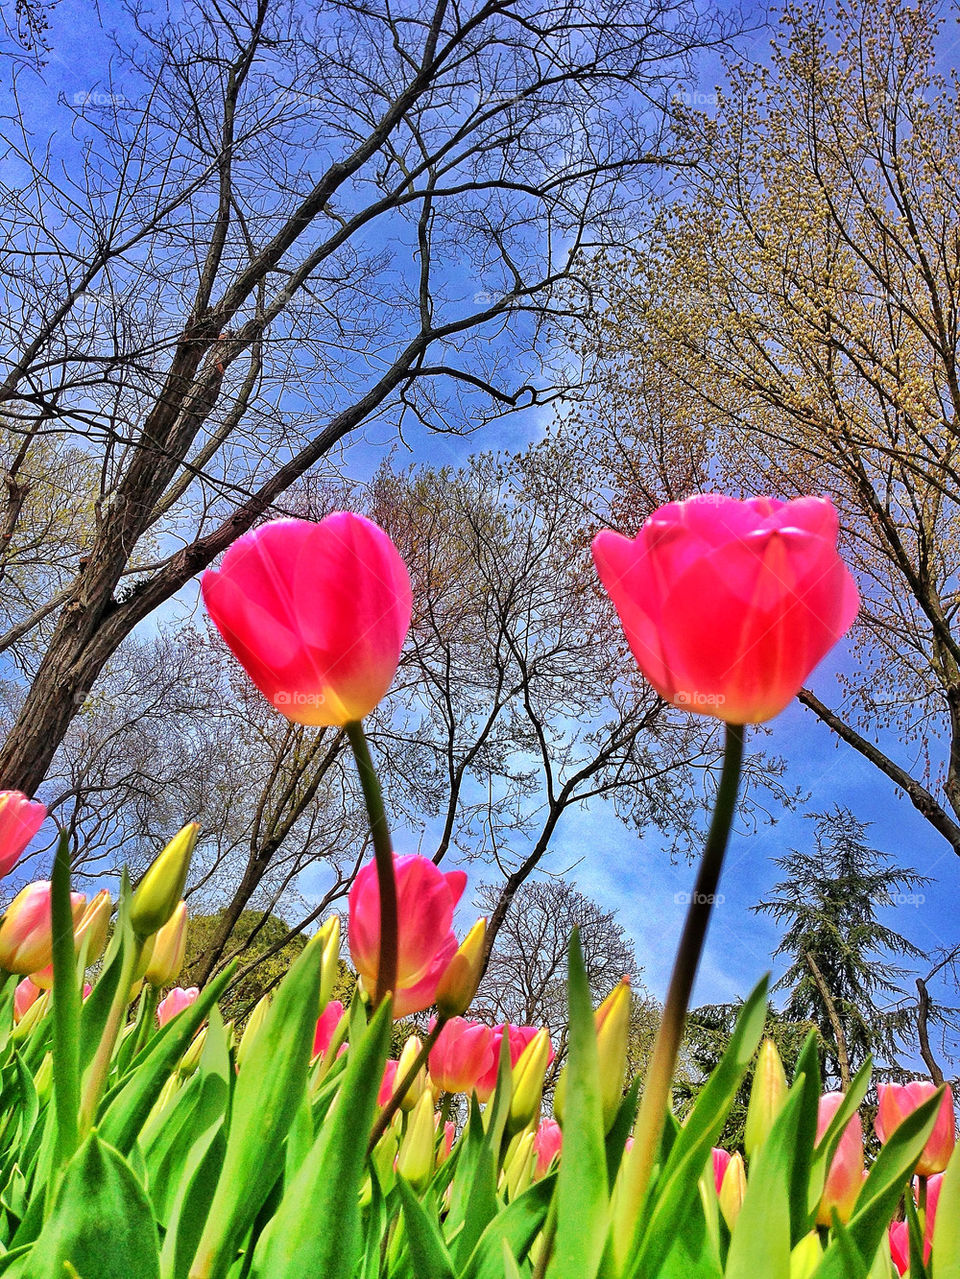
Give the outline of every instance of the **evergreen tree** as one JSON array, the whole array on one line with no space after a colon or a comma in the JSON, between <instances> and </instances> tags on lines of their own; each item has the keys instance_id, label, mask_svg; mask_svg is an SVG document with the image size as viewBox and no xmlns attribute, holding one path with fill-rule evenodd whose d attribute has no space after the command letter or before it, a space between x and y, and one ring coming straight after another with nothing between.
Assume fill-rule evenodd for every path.
<instances>
[{"instance_id":1,"label":"evergreen tree","mask_svg":"<svg viewBox=\"0 0 960 1279\"><path fill-rule=\"evenodd\" d=\"M909 1023L909 1012L893 1006L908 971L894 962L899 958L923 958L923 952L905 937L880 922L876 912L931 882L911 869L894 866L888 855L870 847L866 840L867 824L857 820L849 810L838 806L826 813L814 814L816 825L813 851L792 851L775 862L786 874L767 898L752 909L769 914L785 929L775 955L789 956L791 963L775 988L790 992L783 1013L791 1021L811 1021L818 1027L825 1047L825 1075L843 1086L869 1053L896 1073L898 1052Z\"/></svg>"}]
</instances>

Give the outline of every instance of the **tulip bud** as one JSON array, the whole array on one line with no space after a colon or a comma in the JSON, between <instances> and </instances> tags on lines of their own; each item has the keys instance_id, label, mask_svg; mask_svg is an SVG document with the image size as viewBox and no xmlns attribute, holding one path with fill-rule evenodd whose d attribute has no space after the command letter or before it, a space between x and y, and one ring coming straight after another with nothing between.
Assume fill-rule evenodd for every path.
<instances>
[{"instance_id":1,"label":"tulip bud","mask_svg":"<svg viewBox=\"0 0 960 1279\"><path fill-rule=\"evenodd\" d=\"M42 993L42 988L28 977L24 977L16 987L14 997L14 1022L19 1023L29 1009L40 997Z\"/></svg>"},{"instance_id":2,"label":"tulip bud","mask_svg":"<svg viewBox=\"0 0 960 1279\"><path fill-rule=\"evenodd\" d=\"M398 1061L395 1078L396 1086L400 1084L414 1064L422 1049L422 1042L418 1036L412 1035L405 1042ZM418 1072L400 1103L401 1110L410 1111L418 1104L427 1088L427 1073L425 1065Z\"/></svg>"},{"instance_id":3,"label":"tulip bud","mask_svg":"<svg viewBox=\"0 0 960 1279\"><path fill-rule=\"evenodd\" d=\"M113 903L107 890L101 890L86 906L76 926L74 937L76 954L78 958L83 954L85 958L84 966L88 967L99 959L105 947L107 931ZM51 990L55 979L52 962L31 975L34 984L44 990Z\"/></svg>"},{"instance_id":4,"label":"tulip bud","mask_svg":"<svg viewBox=\"0 0 960 1279\"><path fill-rule=\"evenodd\" d=\"M744 1147L748 1157L752 1158L765 1142L787 1099L788 1089L783 1065L775 1043L770 1039L765 1039L760 1047L749 1100L745 1126Z\"/></svg>"},{"instance_id":5,"label":"tulip bud","mask_svg":"<svg viewBox=\"0 0 960 1279\"><path fill-rule=\"evenodd\" d=\"M905 1118L936 1093L937 1087L928 1080L917 1080L904 1085L888 1084L878 1086L879 1104L875 1127L881 1142L885 1143ZM945 1170L955 1147L956 1139L953 1096L949 1085L944 1091L933 1130L915 1168L917 1175L930 1176Z\"/></svg>"},{"instance_id":6,"label":"tulip bud","mask_svg":"<svg viewBox=\"0 0 960 1279\"><path fill-rule=\"evenodd\" d=\"M728 1227L732 1231L741 1210L746 1191L746 1178L743 1160L738 1151L732 1155L723 1178L719 1195L720 1210Z\"/></svg>"},{"instance_id":7,"label":"tulip bud","mask_svg":"<svg viewBox=\"0 0 960 1279\"><path fill-rule=\"evenodd\" d=\"M13 869L24 849L36 833L46 816L46 810L43 804L30 800L20 791L0 791L0 877L5 876Z\"/></svg>"},{"instance_id":8,"label":"tulip bud","mask_svg":"<svg viewBox=\"0 0 960 1279\"><path fill-rule=\"evenodd\" d=\"M823 1259L823 1253L817 1232L813 1231L802 1238L792 1250L790 1260L790 1279L811 1279Z\"/></svg>"},{"instance_id":9,"label":"tulip bud","mask_svg":"<svg viewBox=\"0 0 960 1279\"><path fill-rule=\"evenodd\" d=\"M198 823L189 823L178 832L153 862L141 880L131 899L130 922L137 935L144 939L158 931L170 918L182 898L191 859L199 830Z\"/></svg>"},{"instance_id":10,"label":"tulip bud","mask_svg":"<svg viewBox=\"0 0 960 1279\"><path fill-rule=\"evenodd\" d=\"M198 1068L205 1044L208 1026L204 1025L189 1045L179 1064L179 1073L181 1077L187 1077L193 1074Z\"/></svg>"},{"instance_id":11,"label":"tulip bud","mask_svg":"<svg viewBox=\"0 0 960 1279\"><path fill-rule=\"evenodd\" d=\"M260 999L248 1019L242 1035L236 1058L236 1066L239 1071L250 1052L251 1048L259 1033L269 1010L271 999L269 992Z\"/></svg>"},{"instance_id":12,"label":"tulip bud","mask_svg":"<svg viewBox=\"0 0 960 1279\"><path fill-rule=\"evenodd\" d=\"M339 975L341 928L339 916L334 916L323 924L317 935L322 946L321 979L318 1014L322 1014L332 996Z\"/></svg>"},{"instance_id":13,"label":"tulip bud","mask_svg":"<svg viewBox=\"0 0 960 1279\"><path fill-rule=\"evenodd\" d=\"M48 965L52 958L52 921L50 884L46 881L37 881L26 886L17 894L0 923L0 969L26 976L37 973ZM71 908L75 928L82 916L86 901L83 895L71 893Z\"/></svg>"},{"instance_id":14,"label":"tulip bud","mask_svg":"<svg viewBox=\"0 0 960 1279\"><path fill-rule=\"evenodd\" d=\"M11 1033L11 1042L20 1043L27 1039L35 1026L42 1020L48 1009L50 1001L50 992L44 992L26 1010Z\"/></svg>"},{"instance_id":15,"label":"tulip bud","mask_svg":"<svg viewBox=\"0 0 960 1279\"><path fill-rule=\"evenodd\" d=\"M41 1102L46 1101L51 1093L53 1077L53 1061L52 1054L48 1052L44 1057L34 1077L34 1086Z\"/></svg>"},{"instance_id":16,"label":"tulip bud","mask_svg":"<svg viewBox=\"0 0 960 1279\"><path fill-rule=\"evenodd\" d=\"M539 1111L545 1074L551 1051L549 1035L546 1029L540 1028L524 1049L513 1070L512 1079L512 1092L508 1122L509 1129L515 1132L527 1127L534 1119Z\"/></svg>"},{"instance_id":17,"label":"tulip bud","mask_svg":"<svg viewBox=\"0 0 960 1279\"><path fill-rule=\"evenodd\" d=\"M509 1153L504 1164L502 1183L508 1201L514 1200L531 1185L535 1158L534 1133L528 1130L522 1133Z\"/></svg>"},{"instance_id":18,"label":"tulip bud","mask_svg":"<svg viewBox=\"0 0 960 1279\"><path fill-rule=\"evenodd\" d=\"M187 937L188 915L186 903L181 901L165 924L147 940L144 950L147 961L144 975L147 983L158 988L170 985L178 979L185 959Z\"/></svg>"},{"instance_id":19,"label":"tulip bud","mask_svg":"<svg viewBox=\"0 0 960 1279\"><path fill-rule=\"evenodd\" d=\"M596 1010L594 1015L597 1040L599 1073L604 1130L608 1132L613 1123L622 1100L626 1074L631 1003L630 979L625 975ZM555 1090L553 1107L556 1118L562 1123L565 1104L567 1068L563 1068Z\"/></svg>"},{"instance_id":20,"label":"tulip bud","mask_svg":"<svg viewBox=\"0 0 960 1279\"><path fill-rule=\"evenodd\" d=\"M165 1026L170 1019L194 1003L199 996L199 988L193 987L188 989L174 988L157 1007L157 1016L160 1027Z\"/></svg>"},{"instance_id":21,"label":"tulip bud","mask_svg":"<svg viewBox=\"0 0 960 1279\"><path fill-rule=\"evenodd\" d=\"M432 1175L434 1164L434 1148L435 1134L433 1100L429 1091L425 1091L416 1103L409 1121L407 1131L401 1143L397 1163L397 1172L402 1176L419 1192L425 1189Z\"/></svg>"},{"instance_id":22,"label":"tulip bud","mask_svg":"<svg viewBox=\"0 0 960 1279\"><path fill-rule=\"evenodd\" d=\"M817 1225L831 1226L834 1211L841 1222L846 1223L851 1215L862 1185L864 1170L864 1154L861 1118L856 1111L844 1128L837 1148L828 1171L817 1215ZM843 1093L834 1092L823 1095L819 1102L816 1140L820 1142L844 1100Z\"/></svg>"},{"instance_id":23,"label":"tulip bud","mask_svg":"<svg viewBox=\"0 0 960 1279\"><path fill-rule=\"evenodd\" d=\"M376 1171L382 1189L385 1195L393 1188L395 1167L400 1139L402 1131L403 1119L401 1112L397 1111L386 1131L372 1152L371 1161Z\"/></svg>"},{"instance_id":24,"label":"tulip bud","mask_svg":"<svg viewBox=\"0 0 960 1279\"><path fill-rule=\"evenodd\" d=\"M443 974L438 985L435 1000L439 1013L446 1018L461 1016L469 1006L475 996L481 977L486 935L486 918L481 918L473 926L458 948Z\"/></svg>"}]
</instances>

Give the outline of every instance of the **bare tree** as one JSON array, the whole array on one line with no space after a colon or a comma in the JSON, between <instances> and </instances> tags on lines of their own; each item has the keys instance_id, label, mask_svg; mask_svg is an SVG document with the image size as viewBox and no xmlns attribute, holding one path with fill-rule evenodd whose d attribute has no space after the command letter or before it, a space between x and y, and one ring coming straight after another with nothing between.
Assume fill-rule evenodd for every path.
<instances>
[{"instance_id":1,"label":"bare tree","mask_svg":"<svg viewBox=\"0 0 960 1279\"><path fill-rule=\"evenodd\" d=\"M613 237L644 185L634 180L682 157L666 134L664 108L670 76L693 50L724 38L722 23L699 21L686 0L607 1L586 11L570 0L481 0L465 8L440 0L425 9L339 2L334 11L300 0L201 1L184 18L132 8L107 82L61 108L74 114L75 162L63 166L37 122L8 107L0 237L6 264L0 323L0 408L20 444L8 466L6 522L16 543L15 496L20 475L50 438L76 443L94 463L98 487L81 554L56 588L36 595L31 613L10 620L0 651L23 653L35 627L49 628L0 758L2 784L35 791L88 691L131 631L282 499L286 491L364 426L381 420L389 430L458 430L552 395L565 374L537 358L545 319L576 312L567 286L584 248Z\"/></svg>"}]
</instances>

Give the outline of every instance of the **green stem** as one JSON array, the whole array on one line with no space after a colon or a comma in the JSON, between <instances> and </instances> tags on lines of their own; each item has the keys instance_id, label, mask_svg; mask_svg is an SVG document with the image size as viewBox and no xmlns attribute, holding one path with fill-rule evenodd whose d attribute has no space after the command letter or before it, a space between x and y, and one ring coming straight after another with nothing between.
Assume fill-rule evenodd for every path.
<instances>
[{"instance_id":1,"label":"green stem","mask_svg":"<svg viewBox=\"0 0 960 1279\"><path fill-rule=\"evenodd\" d=\"M154 1028L154 1023L159 997L159 990L154 986L148 983L144 987L138 1012L138 1025L136 1033L137 1037L131 1058L136 1057L147 1043Z\"/></svg>"},{"instance_id":2,"label":"green stem","mask_svg":"<svg viewBox=\"0 0 960 1279\"><path fill-rule=\"evenodd\" d=\"M396 991L398 939L398 919L397 890L391 842L382 793L362 724L355 720L344 727L354 753L370 822L379 891L380 915L380 944L374 1006L379 1006L386 994Z\"/></svg>"},{"instance_id":3,"label":"green stem","mask_svg":"<svg viewBox=\"0 0 960 1279\"><path fill-rule=\"evenodd\" d=\"M51 885L51 917L54 977L52 995L53 1037L53 1080L56 1127L55 1167L60 1174L77 1149L79 1132L78 1123L79 1097L79 1000L76 950L70 892L70 868L69 835L63 830L59 839L53 867Z\"/></svg>"},{"instance_id":4,"label":"green stem","mask_svg":"<svg viewBox=\"0 0 960 1279\"><path fill-rule=\"evenodd\" d=\"M395 1087L393 1094L374 1125L368 1145L368 1155L372 1152L383 1135L417 1075L424 1065L443 1028L449 1019L439 1014L436 1022L422 1045L421 1050L401 1081Z\"/></svg>"},{"instance_id":5,"label":"green stem","mask_svg":"<svg viewBox=\"0 0 960 1279\"><path fill-rule=\"evenodd\" d=\"M744 726L727 724L722 768L713 816L678 949L655 1045L648 1069L634 1136L634 1144L626 1160L617 1244L620 1262L624 1261L640 1228L639 1215L655 1163L670 1099L671 1086L693 984L695 979L716 894L728 838L735 811L743 753Z\"/></svg>"},{"instance_id":6,"label":"green stem","mask_svg":"<svg viewBox=\"0 0 960 1279\"><path fill-rule=\"evenodd\" d=\"M133 976L143 948L143 941L131 932L123 941L123 951L119 980L110 1010L94 1056L84 1076L80 1116L81 1132L85 1134L92 1129L109 1070L115 1045L128 1005Z\"/></svg>"}]
</instances>

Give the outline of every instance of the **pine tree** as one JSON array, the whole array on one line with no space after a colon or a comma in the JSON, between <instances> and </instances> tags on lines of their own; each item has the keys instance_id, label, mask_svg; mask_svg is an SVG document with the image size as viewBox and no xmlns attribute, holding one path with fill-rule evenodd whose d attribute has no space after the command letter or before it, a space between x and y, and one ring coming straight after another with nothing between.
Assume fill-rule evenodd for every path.
<instances>
[{"instance_id":1,"label":"pine tree","mask_svg":"<svg viewBox=\"0 0 960 1279\"><path fill-rule=\"evenodd\" d=\"M813 815L816 825L813 851L793 851L775 861L786 876L754 910L770 914L785 929L775 955L789 956L791 963L775 988L790 992L783 1013L790 1021L811 1021L819 1028L825 1048L825 1073L843 1087L869 1053L894 1073L898 1070L897 1056L909 1023L909 1012L893 1006L908 970L895 963L896 959L923 958L923 952L905 937L880 922L876 912L931 882L911 869L892 865L892 857L869 846L866 839L868 824L858 821L849 810L838 806L827 812Z\"/></svg>"}]
</instances>

